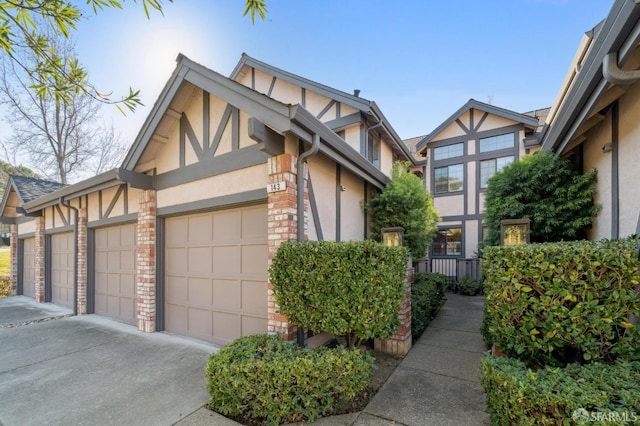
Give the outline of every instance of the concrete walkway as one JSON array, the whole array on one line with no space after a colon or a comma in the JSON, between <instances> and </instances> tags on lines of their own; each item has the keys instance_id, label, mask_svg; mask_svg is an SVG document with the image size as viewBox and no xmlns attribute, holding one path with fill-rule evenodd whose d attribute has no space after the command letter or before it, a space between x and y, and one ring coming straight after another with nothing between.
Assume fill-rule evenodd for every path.
<instances>
[{"instance_id":1,"label":"concrete walkway","mask_svg":"<svg viewBox=\"0 0 640 426\"><path fill-rule=\"evenodd\" d=\"M480 361L485 351L483 340L479 332L483 315L483 296L470 297L447 293L445 304L409 353L392 374L363 412L323 418L313 424L320 426L366 426L405 425L410 426L489 425L489 416L485 411L485 397L480 382L481 378ZM228 426L236 423L203 408L181 422L179 426L213 425Z\"/></svg>"}]
</instances>

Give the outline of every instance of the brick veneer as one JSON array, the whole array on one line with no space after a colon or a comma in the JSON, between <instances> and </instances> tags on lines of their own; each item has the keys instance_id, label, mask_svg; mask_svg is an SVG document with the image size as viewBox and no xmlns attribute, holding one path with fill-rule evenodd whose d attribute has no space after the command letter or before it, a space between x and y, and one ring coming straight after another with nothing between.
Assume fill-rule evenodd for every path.
<instances>
[{"instance_id":1,"label":"brick veneer","mask_svg":"<svg viewBox=\"0 0 640 426\"><path fill-rule=\"evenodd\" d=\"M413 278L413 269L410 258L408 264L406 271L405 286L405 295L398 316L400 321L400 325L394 334L390 337L386 339L374 339L374 348L377 351L403 356L407 354L411 348L412 344L411 323L411 285Z\"/></svg>"},{"instance_id":2,"label":"brick veneer","mask_svg":"<svg viewBox=\"0 0 640 426\"><path fill-rule=\"evenodd\" d=\"M10 285L10 295L14 297L17 293L17 277L18 255L17 251L18 239L18 228L16 224L10 224L10 275L9 279Z\"/></svg>"},{"instance_id":3,"label":"brick veneer","mask_svg":"<svg viewBox=\"0 0 640 426\"><path fill-rule=\"evenodd\" d=\"M79 209L78 214L77 251L77 315L87 314L87 209Z\"/></svg>"},{"instance_id":4,"label":"brick veneer","mask_svg":"<svg viewBox=\"0 0 640 426\"><path fill-rule=\"evenodd\" d=\"M136 284L136 314L137 328L144 332L155 332L156 328L156 213L156 194L154 190L144 190L139 195L139 207L136 230L137 234Z\"/></svg>"},{"instance_id":5,"label":"brick veneer","mask_svg":"<svg viewBox=\"0 0 640 426\"><path fill-rule=\"evenodd\" d=\"M36 225L35 236L35 300L39 303L44 303L45 299L45 230L45 225L44 216L39 216L35 218Z\"/></svg>"},{"instance_id":6,"label":"brick veneer","mask_svg":"<svg viewBox=\"0 0 640 426\"><path fill-rule=\"evenodd\" d=\"M297 194L296 171L296 157L286 153L268 159L268 183L285 182L287 186L283 191L268 193L268 262L270 267L273 258L280 244L284 241L297 240ZM268 286L268 333L281 333L287 341L295 339L297 328L288 322L286 317L278 313L278 308L273 295L273 287L269 281Z\"/></svg>"}]
</instances>

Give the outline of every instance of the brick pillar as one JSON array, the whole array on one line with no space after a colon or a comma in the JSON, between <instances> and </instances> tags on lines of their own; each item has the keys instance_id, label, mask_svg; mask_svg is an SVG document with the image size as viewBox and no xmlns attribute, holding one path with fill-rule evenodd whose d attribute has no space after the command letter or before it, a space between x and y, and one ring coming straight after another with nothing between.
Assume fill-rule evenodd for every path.
<instances>
[{"instance_id":1,"label":"brick pillar","mask_svg":"<svg viewBox=\"0 0 640 426\"><path fill-rule=\"evenodd\" d=\"M11 224L10 227L10 275L9 279L10 283L10 295L14 297L17 293L17 287L18 249L17 251L18 243L18 228L17 224Z\"/></svg>"},{"instance_id":2,"label":"brick pillar","mask_svg":"<svg viewBox=\"0 0 640 426\"><path fill-rule=\"evenodd\" d=\"M269 267L280 244L284 241L297 241L297 205L296 158L290 154L286 153L269 158L268 163L269 177L268 183L273 184L279 182L285 182L285 188L277 192L269 192L268 197L268 233ZM278 313L278 308L273 295L273 288L270 282L268 288L268 333L281 333L286 340L295 340L297 328L288 322L286 317Z\"/></svg>"},{"instance_id":3,"label":"brick pillar","mask_svg":"<svg viewBox=\"0 0 640 426\"><path fill-rule=\"evenodd\" d=\"M78 214L77 252L77 309L78 307L77 315L87 314L87 209L79 209Z\"/></svg>"},{"instance_id":4,"label":"brick pillar","mask_svg":"<svg viewBox=\"0 0 640 426\"><path fill-rule=\"evenodd\" d=\"M145 332L155 332L156 328L156 234L156 194L154 190L144 190L139 195L139 207L137 223L136 294L136 317L138 330Z\"/></svg>"},{"instance_id":5,"label":"brick pillar","mask_svg":"<svg viewBox=\"0 0 640 426\"><path fill-rule=\"evenodd\" d=\"M45 299L45 227L44 216L39 216L35 218L36 223L35 240L35 300L39 303L44 303Z\"/></svg>"},{"instance_id":6,"label":"brick pillar","mask_svg":"<svg viewBox=\"0 0 640 426\"><path fill-rule=\"evenodd\" d=\"M411 257L409 259L406 271L405 286L405 295L398 316L400 324L394 335L386 339L374 339L374 349L377 351L403 356L408 353L412 346L411 321L411 284L413 280L413 270Z\"/></svg>"}]
</instances>

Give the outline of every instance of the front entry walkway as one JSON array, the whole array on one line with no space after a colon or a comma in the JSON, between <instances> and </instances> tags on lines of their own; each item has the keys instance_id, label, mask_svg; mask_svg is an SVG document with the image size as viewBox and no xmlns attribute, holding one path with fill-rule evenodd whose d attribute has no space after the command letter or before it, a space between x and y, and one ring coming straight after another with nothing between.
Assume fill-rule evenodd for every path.
<instances>
[{"instance_id":1,"label":"front entry walkway","mask_svg":"<svg viewBox=\"0 0 640 426\"><path fill-rule=\"evenodd\" d=\"M470 297L447 293L447 300L436 318L430 324L422 336L362 413L358 416L353 425L414 425L418 426L433 425L489 425L489 417L485 410L485 396L482 390L480 364L485 348L480 332L483 313L483 296Z\"/></svg>"}]
</instances>

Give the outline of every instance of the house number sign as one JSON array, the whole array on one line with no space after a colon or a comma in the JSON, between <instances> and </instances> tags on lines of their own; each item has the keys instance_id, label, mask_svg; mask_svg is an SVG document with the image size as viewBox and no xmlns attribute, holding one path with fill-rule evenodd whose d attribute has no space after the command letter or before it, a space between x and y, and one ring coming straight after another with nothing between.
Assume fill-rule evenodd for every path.
<instances>
[{"instance_id":1,"label":"house number sign","mask_svg":"<svg viewBox=\"0 0 640 426\"><path fill-rule=\"evenodd\" d=\"M267 193L270 193L282 191L286 190L286 181L278 181L280 182L271 183L267 185Z\"/></svg>"}]
</instances>

